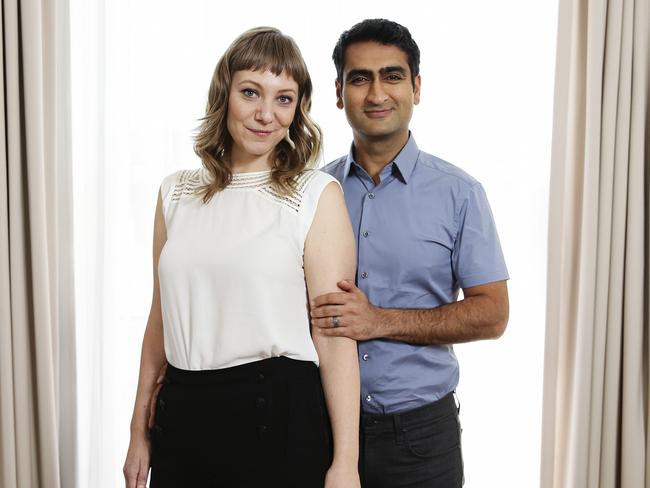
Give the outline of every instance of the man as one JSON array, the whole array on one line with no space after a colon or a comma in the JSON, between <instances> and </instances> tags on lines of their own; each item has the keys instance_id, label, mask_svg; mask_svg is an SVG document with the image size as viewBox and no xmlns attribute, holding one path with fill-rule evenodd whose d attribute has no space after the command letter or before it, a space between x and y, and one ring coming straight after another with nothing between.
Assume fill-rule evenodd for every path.
<instances>
[{"instance_id":1,"label":"man","mask_svg":"<svg viewBox=\"0 0 650 488\"><path fill-rule=\"evenodd\" d=\"M354 137L350 153L323 168L341 182L357 239L358 265L356 284L345 281L339 283L340 292L320 296L312 301L312 322L329 334L358 339L361 376L362 414L360 437L360 474L364 488L433 487L460 487L463 482L460 430L454 393L458 380L458 364L451 344L501 336L508 320L507 272L491 212L482 186L459 168L419 150L408 128L413 109L420 98L419 49L406 28L389 20L365 20L342 34L332 54L337 71L336 90L338 108L344 109ZM456 301L461 287L465 299Z\"/></svg>"}]
</instances>

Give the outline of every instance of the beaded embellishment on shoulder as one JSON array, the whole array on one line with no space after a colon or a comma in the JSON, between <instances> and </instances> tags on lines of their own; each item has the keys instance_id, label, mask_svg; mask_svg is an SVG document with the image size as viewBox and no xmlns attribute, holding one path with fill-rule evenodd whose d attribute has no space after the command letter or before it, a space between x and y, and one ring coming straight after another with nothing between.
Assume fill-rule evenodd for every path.
<instances>
[{"instance_id":1,"label":"beaded embellishment on shoulder","mask_svg":"<svg viewBox=\"0 0 650 488\"><path fill-rule=\"evenodd\" d=\"M203 184L201 174L202 170L201 168L181 170L172 192L171 200L179 200L186 195L194 195Z\"/></svg>"},{"instance_id":2,"label":"beaded embellishment on shoulder","mask_svg":"<svg viewBox=\"0 0 650 488\"><path fill-rule=\"evenodd\" d=\"M231 182L224 190L251 190L259 192L263 196L296 212L299 211L307 184L317 175L317 170L306 170L295 177L296 184L294 193L288 195L284 195L273 188L270 177L271 171L266 171L247 173L239 173L233 174ZM179 175L172 191L171 200L177 201L186 196L195 195L201 187L206 184L202 168L182 170Z\"/></svg>"},{"instance_id":3,"label":"beaded embellishment on shoulder","mask_svg":"<svg viewBox=\"0 0 650 488\"><path fill-rule=\"evenodd\" d=\"M316 170L305 170L296 177L296 184L295 191L289 195L284 195L275 190L272 186L268 185L263 187L258 190L265 196L297 212L299 211L305 192L306 185L317 175Z\"/></svg>"}]
</instances>

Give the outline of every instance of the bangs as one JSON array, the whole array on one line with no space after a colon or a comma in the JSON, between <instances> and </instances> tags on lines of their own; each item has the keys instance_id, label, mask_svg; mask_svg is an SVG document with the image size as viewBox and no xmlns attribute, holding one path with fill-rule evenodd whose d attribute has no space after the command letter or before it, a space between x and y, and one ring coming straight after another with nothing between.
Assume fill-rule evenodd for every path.
<instances>
[{"instance_id":1,"label":"bangs","mask_svg":"<svg viewBox=\"0 0 650 488\"><path fill-rule=\"evenodd\" d=\"M308 73L300 52L293 39L280 33L266 32L248 40L245 46L240 49L235 49L231 61L230 71L233 73L240 70L269 71L277 76L285 73L294 79L302 90L309 78Z\"/></svg>"}]
</instances>

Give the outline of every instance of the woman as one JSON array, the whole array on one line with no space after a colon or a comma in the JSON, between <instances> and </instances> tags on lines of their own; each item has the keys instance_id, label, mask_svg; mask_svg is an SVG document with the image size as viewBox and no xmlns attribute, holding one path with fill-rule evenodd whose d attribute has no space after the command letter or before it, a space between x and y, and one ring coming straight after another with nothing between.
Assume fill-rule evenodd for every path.
<instances>
[{"instance_id":1,"label":"woman","mask_svg":"<svg viewBox=\"0 0 650 488\"><path fill-rule=\"evenodd\" d=\"M301 487L357 487L359 380L356 344L349 339L328 337L309 327L308 298L336 290L337 281L355 276L355 244L341 189L331 176L306 167L316 161L320 150L320 130L309 118L312 86L307 68L294 41L271 27L248 30L233 42L216 66L209 92L207 110L194 147L204 167L175 173L162 180L154 226L154 286L152 306L143 341L139 381L131 428L131 439L124 470L127 488L144 486L151 463L151 488L196 486L251 487L264 486ZM155 426L148 432L149 410L158 371L169 362L155 408Z\"/></svg>"}]
</instances>

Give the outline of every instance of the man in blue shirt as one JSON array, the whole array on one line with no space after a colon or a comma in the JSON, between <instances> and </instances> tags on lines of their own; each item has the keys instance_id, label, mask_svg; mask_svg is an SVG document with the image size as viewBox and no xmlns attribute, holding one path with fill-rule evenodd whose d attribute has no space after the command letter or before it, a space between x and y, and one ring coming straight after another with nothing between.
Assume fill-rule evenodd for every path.
<instances>
[{"instance_id":1,"label":"man in blue shirt","mask_svg":"<svg viewBox=\"0 0 650 488\"><path fill-rule=\"evenodd\" d=\"M463 482L460 428L453 394L458 382L458 364L451 344L498 337L504 332L508 317L507 272L490 208L482 185L458 168L419 149L408 127L420 94L419 49L406 28L388 20L376 19L361 22L342 34L332 55L337 69L337 107L344 109L354 137L350 153L323 168L341 182L356 237L358 256L357 284L345 281L339 283L340 292L320 296L312 301L312 323L325 334L350 337L358 341L362 395L360 442L360 473L364 488L433 487L460 487ZM465 299L456 301L461 287Z\"/></svg>"}]
</instances>

